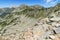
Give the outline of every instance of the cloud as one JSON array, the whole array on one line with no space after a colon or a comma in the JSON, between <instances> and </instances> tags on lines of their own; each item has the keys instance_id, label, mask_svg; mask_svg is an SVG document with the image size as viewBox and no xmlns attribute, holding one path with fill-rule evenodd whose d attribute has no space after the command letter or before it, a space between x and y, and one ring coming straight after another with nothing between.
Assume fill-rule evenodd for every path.
<instances>
[{"instance_id":1,"label":"cloud","mask_svg":"<svg viewBox=\"0 0 60 40\"><path fill-rule=\"evenodd\" d=\"M47 3L56 2L58 0L43 0Z\"/></svg>"},{"instance_id":2,"label":"cloud","mask_svg":"<svg viewBox=\"0 0 60 40\"><path fill-rule=\"evenodd\" d=\"M44 4L43 5L44 7L48 7L55 6L58 2L58 0L44 0Z\"/></svg>"},{"instance_id":3,"label":"cloud","mask_svg":"<svg viewBox=\"0 0 60 40\"><path fill-rule=\"evenodd\" d=\"M53 0L46 0L47 3L51 2Z\"/></svg>"}]
</instances>

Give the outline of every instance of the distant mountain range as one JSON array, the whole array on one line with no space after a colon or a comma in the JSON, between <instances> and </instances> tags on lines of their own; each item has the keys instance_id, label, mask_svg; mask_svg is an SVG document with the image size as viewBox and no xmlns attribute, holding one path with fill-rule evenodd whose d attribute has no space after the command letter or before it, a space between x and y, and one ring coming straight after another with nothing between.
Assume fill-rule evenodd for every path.
<instances>
[{"instance_id":1,"label":"distant mountain range","mask_svg":"<svg viewBox=\"0 0 60 40\"><path fill-rule=\"evenodd\" d=\"M45 8L39 5L29 6L28 6L24 4L23 4L18 7L6 8L0 8L0 16L5 16L7 14L14 12L16 12L26 11L26 12L26 13L24 12L26 14L32 13L31 16L33 14L37 14L38 16L38 13L42 13L43 15L43 13L50 14L51 12L55 12L59 10L60 8L60 3L57 4L57 5L53 7ZM27 13L27 10L28 11L30 12ZM21 12L20 14L22 14Z\"/></svg>"}]
</instances>

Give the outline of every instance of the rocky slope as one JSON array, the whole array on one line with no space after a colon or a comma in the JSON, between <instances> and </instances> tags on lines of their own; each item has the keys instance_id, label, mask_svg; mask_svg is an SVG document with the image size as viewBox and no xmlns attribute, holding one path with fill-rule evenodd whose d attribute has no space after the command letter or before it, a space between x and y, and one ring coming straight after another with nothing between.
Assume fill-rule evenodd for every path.
<instances>
[{"instance_id":1,"label":"rocky slope","mask_svg":"<svg viewBox=\"0 0 60 40\"><path fill-rule=\"evenodd\" d=\"M21 17L21 18L19 18L21 22L21 23L20 22L17 22L16 24L15 23L13 23L5 27L1 32L3 33L1 34L0 38L1 40L60 40L60 18L55 16L55 17L52 18L44 18L44 19L39 19L39 20L36 20L36 19L31 19L26 17ZM57 18L55 19L55 18ZM56 19L58 19L56 20ZM54 15L53 15L54 16ZM16 22L16 21L15 21ZM2 37L1 36L2 36Z\"/></svg>"},{"instance_id":2,"label":"rocky slope","mask_svg":"<svg viewBox=\"0 0 60 40\"><path fill-rule=\"evenodd\" d=\"M46 8L36 5L35 6L31 6L21 5L22 6L15 8L14 10L10 9L12 10L11 12L9 8L9 10L10 12L3 17L0 17L0 40L60 40L60 4L57 5L53 7L47 8Z\"/></svg>"}]
</instances>

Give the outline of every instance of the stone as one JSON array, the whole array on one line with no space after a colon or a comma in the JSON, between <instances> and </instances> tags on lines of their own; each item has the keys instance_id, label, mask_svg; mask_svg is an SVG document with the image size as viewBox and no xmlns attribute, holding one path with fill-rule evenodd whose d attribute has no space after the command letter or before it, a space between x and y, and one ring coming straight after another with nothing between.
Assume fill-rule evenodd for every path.
<instances>
[{"instance_id":1,"label":"stone","mask_svg":"<svg viewBox=\"0 0 60 40\"><path fill-rule=\"evenodd\" d=\"M60 27L56 29L55 28L55 32L58 34L60 34Z\"/></svg>"},{"instance_id":2,"label":"stone","mask_svg":"<svg viewBox=\"0 0 60 40\"><path fill-rule=\"evenodd\" d=\"M55 17L50 19L52 21L60 21L60 18L59 17Z\"/></svg>"},{"instance_id":3,"label":"stone","mask_svg":"<svg viewBox=\"0 0 60 40\"><path fill-rule=\"evenodd\" d=\"M55 36L53 35L48 36L52 39L55 39Z\"/></svg>"}]
</instances>

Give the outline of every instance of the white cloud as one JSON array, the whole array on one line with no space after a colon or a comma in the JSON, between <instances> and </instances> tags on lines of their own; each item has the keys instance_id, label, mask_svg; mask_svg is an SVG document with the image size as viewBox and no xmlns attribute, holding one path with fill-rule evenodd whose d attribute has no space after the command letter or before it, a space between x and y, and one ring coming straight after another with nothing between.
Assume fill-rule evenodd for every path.
<instances>
[{"instance_id":1,"label":"white cloud","mask_svg":"<svg viewBox=\"0 0 60 40\"><path fill-rule=\"evenodd\" d=\"M47 3L51 2L53 0L46 0Z\"/></svg>"},{"instance_id":2,"label":"white cloud","mask_svg":"<svg viewBox=\"0 0 60 40\"><path fill-rule=\"evenodd\" d=\"M47 3L58 1L56 0L43 0Z\"/></svg>"}]
</instances>

